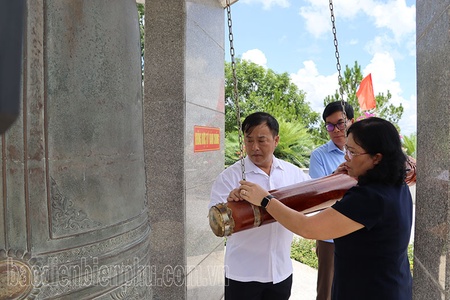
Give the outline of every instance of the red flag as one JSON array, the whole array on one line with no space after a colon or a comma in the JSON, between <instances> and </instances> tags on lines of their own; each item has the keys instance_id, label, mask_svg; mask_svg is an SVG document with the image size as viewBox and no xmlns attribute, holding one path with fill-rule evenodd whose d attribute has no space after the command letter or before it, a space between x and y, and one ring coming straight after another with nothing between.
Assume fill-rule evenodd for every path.
<instances>
[{"instance_id":1,"label":"red flag","mask_svg":"<svg viewBox=\"0 0 450 300\"><path fill-rule=\"evenodd\" d=\"M376 102L373 89L372 78L370 72L361 82L357 92L356 93L361 110L367 110L374 109L376 106Z\"/></svg>"}]
</instances>

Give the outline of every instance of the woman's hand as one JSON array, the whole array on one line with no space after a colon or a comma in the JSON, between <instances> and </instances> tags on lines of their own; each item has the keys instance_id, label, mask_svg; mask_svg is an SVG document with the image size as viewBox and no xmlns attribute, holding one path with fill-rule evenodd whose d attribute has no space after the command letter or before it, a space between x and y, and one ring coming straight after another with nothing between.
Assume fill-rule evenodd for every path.
<instances>
[{"instance_id":1,"label":"woman's hand","mask_svg":"<svg viewBox=\"0 0 450 300\"><path fill-rule=\"evenodd\" d=\"M268 191L267 191L257 184L251 182L245 181L240 181L241 187L240 185L239 191L240 197L257 206L260 206L262 200L265 196L269 195Z\"/></svg>"},{"instance_id":2,"label":"woman's hand","mask_svg":"<svg viewBox=\"0 0 450 300\"><path fill-rule=\"evenodd\" d=\"M346 166L346 162L342 162L344 163L341 163L338 167L333 173L334 174L344 174L348 175L348 171Z\"/></svg>"}]
</instances>

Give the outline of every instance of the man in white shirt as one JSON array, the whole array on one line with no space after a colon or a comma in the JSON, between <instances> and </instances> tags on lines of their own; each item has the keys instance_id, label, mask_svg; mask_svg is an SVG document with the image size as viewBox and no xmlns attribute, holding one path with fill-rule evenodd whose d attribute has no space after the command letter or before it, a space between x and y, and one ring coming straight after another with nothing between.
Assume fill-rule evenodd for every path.
<instances>
[{"instance_id":1,"label":"man in white shirt","mask_svg":"<svg viewBox=\"0 0 450 300\"><path fill-rule=\"evenodd\" d=\"M227 238L225 256L225 300L267 300L271 299L282 300L289 299L291 292L293 270L290 255L290 251L293 234L278 223L274 222L269 224L235 233ZM290 163L276 158L273 154L279 140L279 126L277 120L269 114L262 112L257 112L248 116L242 124L242 130L244 134L244 142L247 155L244 160L246 180L256 183L268 190L276 189L310 179L301 169ZM209 208L219 203L227 202L227 198L240 186L239 182L242 178L241 162L239 160L220 174L212 186L211 197Z\"/></svg>"}]
</instances>

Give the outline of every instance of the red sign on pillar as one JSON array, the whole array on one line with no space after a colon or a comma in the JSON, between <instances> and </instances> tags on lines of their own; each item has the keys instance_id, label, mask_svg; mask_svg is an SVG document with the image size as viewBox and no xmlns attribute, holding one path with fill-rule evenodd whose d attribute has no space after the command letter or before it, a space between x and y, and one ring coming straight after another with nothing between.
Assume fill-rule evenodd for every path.
<instances>
[{"instance_id":1,"label":"red sign on pillar","mask_svg":"<svg viewBox=\"0 0 450 300\"><path fill-rule=\"evenodd\" d=\"M220 128L200 126L194 126L194 152L200 152L220 150Z\"/></svg>"}]
</instances>

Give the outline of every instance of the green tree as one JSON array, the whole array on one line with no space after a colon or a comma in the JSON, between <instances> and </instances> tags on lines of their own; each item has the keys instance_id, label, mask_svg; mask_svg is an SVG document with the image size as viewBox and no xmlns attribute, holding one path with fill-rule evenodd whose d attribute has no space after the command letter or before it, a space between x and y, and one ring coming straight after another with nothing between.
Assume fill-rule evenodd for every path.
<instances>
[{"instance_id":1,"label":"green tree","mask_svg":"<svg viewBox=\"0 0 450 300\"><path fill-rule=\"evenodd\" d=\"M376 102L376 109L366 112L359 110L359 105L356 93L360 83L363 77L360 65L355 61L354 67L350 68L346 65L341 81L344 100L353 106L355 113L355 121L359 118L364 118L366 113L370 115L374 114L379 117L389 120L391 122L399 129L398 123L401 118L404 111L402 104L396 106L389 102L391 101L392 95L389 90L385 93L380 93L375 96ZM342 99L338 90L337 89L334 95L327 96L324 100L324 108L329 102L337 101ZM324 127L324 123L322 119L319 129L316 141L323 139L328 139L327 133Z\"/></svg>"},{"instance_id":2,"label":"green tree","mask_svg":"<svg viewBox=\"0 0 450 300\"><path fill-rule=\"evenodd\" d=\"M414 158L416 158L416 154L417 138L417 134L415 133L413 133L408 136L402 136L402 145L404 149L406 154Z\"/></svg>"},{"instance_id":3,"label":"green tree","mask_svg":"<svg viewBox=\"0 0 450 300\"><path fill-rule=\"evenodd\" d=\"M309 158L312 150L316 147L311 135L302 123L288 122L282 118L278 119L279 125L279 131L280 141L274 152L274 155L279 158L290 162L302 168L306 168L309 167ZM238 132L236 131L225 133L225 165L228 166L232 164L238 160L240 156L240 149Z\"/></svg>"},{"instance_id":4,"label":"green tree","mask_svg":"<svg viewBox=\"0 0 450 300\"><path fill-rule=\"evenodd\" d=\"M305 100L305 93L299 90L297 86L292 82L287 72L280 74L248 61L236 59L236 67L237 87L239 99L239 109L241 121L248 115L257 111L264 111L273 115L280 122L280 142L275 152L276 156L291 162L301 167L309 167L309 158L311 150L314 149L315 144L308 131L319 122L319 114L313 111ZM237 133L237 108L234 96L234 83L231 63L225 62L225 131L226 145L225 153L227 166L239 159L239 145Z\"/></svg>"},{"instance_id":5,"label":"green tree","mask_svg":"<svg viewBox=\"0 0 450 300\"><path fill-rule=\"evenodd\" d=\"M240 148L238 131L236 130L237 131L225 132L225 167L227 167L231 165L237 161L240 157Z\"/></svg>"},{"instance_id":6,"label":"green tree","mask_svg":"<svg viewBox=\"0 0 450 300\"><path fill-rule=\"evenodd\" d=\"M311 110L310 106L305 100L305 93L299 90L297 86L291 81L288 73L278 74L271 70L245 60L236 59L236 67L237 87L239 98L239 110L242 119L249 114L258 111L264 111L273 115L278 119L282 117L286 122L297 122L303 124L306 128L319 122L319 114ZM225 62L225 132L237 131L236 106L236 102L234 98L234 82L232 74L231 63Z\"/></svg>"},{"instance_id":7,"label":"green tree","mask_svg":"<svg viewBox=\"0 0 450 300\"><path fill-rule=\"evenodd\" d=\"M275 156L279 158L290 162L302 168L306 168L309 167L309 162L311 153L316 146L312 136L304 126L300 123L288 122L280 118L279 120L279 131L280 141L274 152Z\"/></svg>"}]
</instances>

